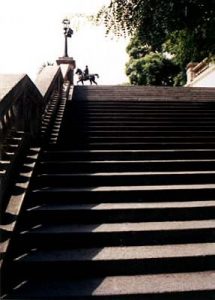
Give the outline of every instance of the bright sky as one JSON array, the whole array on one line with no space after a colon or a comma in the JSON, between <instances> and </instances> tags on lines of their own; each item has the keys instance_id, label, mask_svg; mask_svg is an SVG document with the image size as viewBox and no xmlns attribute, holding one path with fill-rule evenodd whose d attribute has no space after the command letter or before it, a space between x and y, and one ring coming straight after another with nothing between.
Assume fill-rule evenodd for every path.
<instances>
[{"instance_id":1,"label":"bright sky","mask_svg":"<svg viewBox=\"0 0 215 300\"><path fill-rule=\"evenodd\" d=\"M64 40L62 20L67 16L71 21L71 26L74 31L73 37L68 39L68 54L76 60L77 67L84 69L87 64L91 73L97 73L101 76L98 81L99 84L116 84L123 83L128 81L125 74L125 64L128 59L125 49L128 43L124 38L118 39L117 38L105 37L105 30L104 26L97 27L90 24L81 19L74 18L74 14L95 14L104 4L108 4L111 0L0 0L0 73L26 73L34 80L42 64L48 61L55 62L58 57L64 55ZM80 29L76 28L77 21Z\"/></svg>"}]
</instances>

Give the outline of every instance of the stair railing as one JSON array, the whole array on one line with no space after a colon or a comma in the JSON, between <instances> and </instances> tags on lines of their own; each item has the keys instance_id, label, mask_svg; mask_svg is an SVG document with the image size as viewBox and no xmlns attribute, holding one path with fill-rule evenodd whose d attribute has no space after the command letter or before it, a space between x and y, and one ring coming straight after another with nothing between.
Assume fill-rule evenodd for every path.
<instances>
[{"instance_id":1,"label":"stair railing","mask_svg":"<svg viewBox=\"0 0 215 300\"><path fill-rule=\"evenodd\" d=\"M52 68L46 68L39 75L35 85L27 75L0 75L0 192L1 220L0 231L3 238L3 242L0 247L1 252L0 269L9 248L10 243L25 196L28 189L41 148L45 141L45 137L49 134L49 129L54 121L56 112L60 104L60 97L62 90L63 82L63 78L60 67L53 66Z\"/></svg>"},{"instance_id":2,"label":"stair railing","mask_svg":"<svg viewBox=\"0 0 215 300\"><path fill-rule=\"evenodd\" d=\"M21 158L28 143L32 140L36 140L40 133L41 117L43 106L43 98L39 91L27 75L23 74L24 75L0 75L0 83L1 81L0 90L0 192L1 206L2 204L2 200L9 189L10 183L14 177L14 176Z\"/></svg>"},{"instance_id":3,"label":"stair railing","mask_svg":"<svg viewBox=\"0 0 215 300\"><path fill-rule=\"evenodd\" d=\"M4 211L9 200L10 189L18 172L19 168L26 153L26 149L31 145L35 145L40 146L48 132L51 123L54 117L54 113L59 102L61 89L63 84L63 79L61 71L58 66L46 69L39 75L35 85L28 76L24 74L20 75L0 75L0 203Z\"/></svg>"},{"instance_id":4,"label":"stair railing","mask_svg":"<svg viewBox=\"0 0 215 300\"><path fill-rule=\"evenodd\" d=\"M41 136L41 140L43 143L47 141L48 136L49 136L52 124L54 120L59 103L62 90L63 82L63 78L61 70L59 66L47 66L47 67L43 69L41 73L38 76L36 80L36 84L43 97L44 101L44 108L42 116Z\"/></svg>"}]
</instances>

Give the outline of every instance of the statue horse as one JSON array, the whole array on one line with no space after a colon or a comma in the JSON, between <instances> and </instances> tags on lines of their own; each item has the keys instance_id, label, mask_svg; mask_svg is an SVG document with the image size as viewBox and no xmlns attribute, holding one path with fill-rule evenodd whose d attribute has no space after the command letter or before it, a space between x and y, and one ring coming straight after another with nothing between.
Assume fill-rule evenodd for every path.
<instances>
[{"instance_id":1,"label":"statue horse","mask_svg":"<svg viewBox=\"0 0 215 300\"><path fill-rule=\"evenodd\" d=\"M78 79L77 84L80 82L81 82L83 86L84 82L85 81L89 80L91 85L93 84L91 83L95 83L97 86L97 82L95 81L95 77L99 78L99 75L98 74L94 74L84 75L83 71L82 70L78 68L75 73L76 74L78 75Z\"/></svg>"}]
</instances>

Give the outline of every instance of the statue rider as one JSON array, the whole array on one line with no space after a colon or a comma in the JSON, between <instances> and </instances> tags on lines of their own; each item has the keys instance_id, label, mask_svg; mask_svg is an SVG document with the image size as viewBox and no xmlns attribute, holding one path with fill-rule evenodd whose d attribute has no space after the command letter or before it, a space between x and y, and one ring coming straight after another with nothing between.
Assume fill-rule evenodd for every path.
<instances>
[{"instance_id":1,"label":"statue rider","mask_svg":"<svg viewBox=\"0 0 215 300\"><path fill-rule=\"evenodd\" d=\"M86 78L87 79L89 75L89 71L88 66L86 66L84 72L84 78Z\"/></svg>"}]
</instances>

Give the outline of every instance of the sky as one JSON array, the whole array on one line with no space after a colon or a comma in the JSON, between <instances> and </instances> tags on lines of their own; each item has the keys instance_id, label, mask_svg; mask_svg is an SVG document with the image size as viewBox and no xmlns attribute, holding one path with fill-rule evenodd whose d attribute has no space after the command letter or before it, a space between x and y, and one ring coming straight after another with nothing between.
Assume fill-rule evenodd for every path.
<instances>
[{"instance_id":1,"label":"sky","mask_svg":"<svg viewBox=\"0 0 215 300\"><path fill-rule=\"evenodd\" d=\"M98 73L100 77L98 81L99 84L119 84L128 82L125 72L125 63L129 60L125 49L128 43L128 39L122 38L105 37L105 27L101 25L96 27L85 20L85 18L78 18L78 14L90 15L95 14L102 6L108 4L111 0L0 0L0 73L27 73L32 80L34 81L43 63L49 62L54 63L58 57L64 56L64 40L62 20L66 17L70 19L72 28L74 31L73 37L68 39L68 54L76 60L76 66L82 69L88 64L90 73Z\"/></svg>"}]
</instances>

